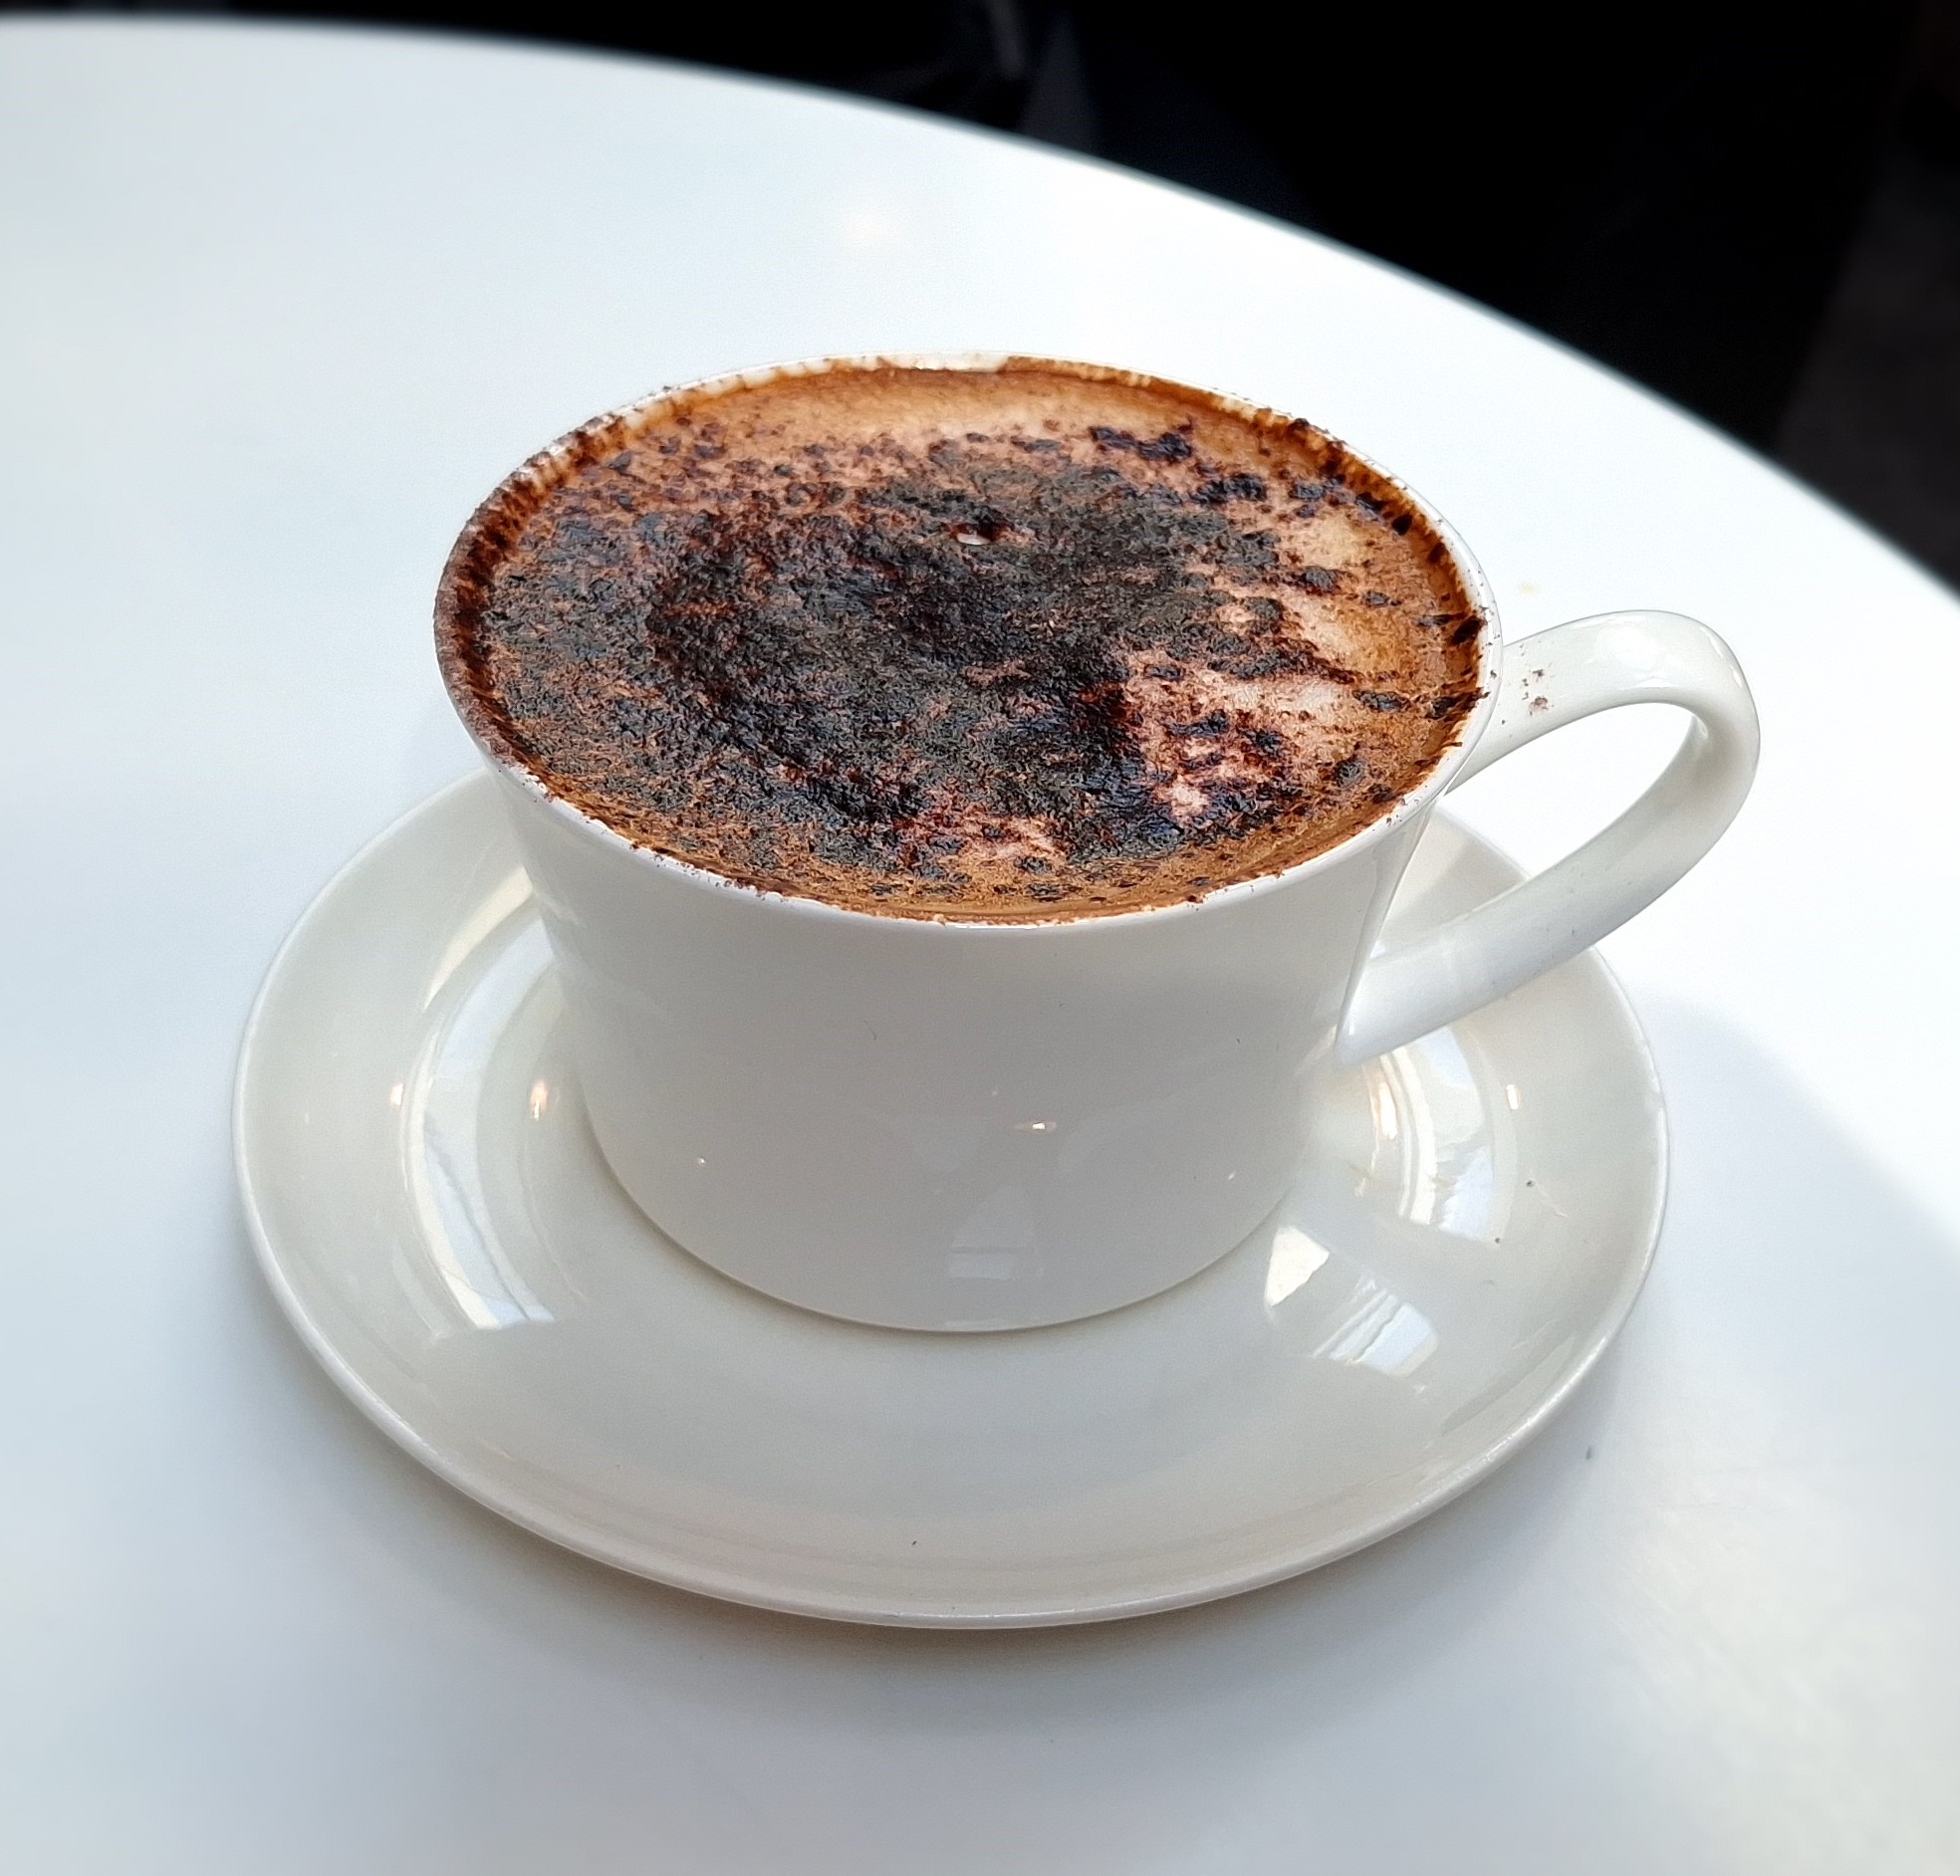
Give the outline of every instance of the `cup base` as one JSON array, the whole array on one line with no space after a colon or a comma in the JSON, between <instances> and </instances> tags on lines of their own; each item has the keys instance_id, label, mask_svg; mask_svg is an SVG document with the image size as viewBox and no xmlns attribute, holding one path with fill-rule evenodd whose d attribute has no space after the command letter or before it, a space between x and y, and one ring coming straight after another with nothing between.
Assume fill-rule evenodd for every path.
<instances>
[{"instance_id":1,"label":"cup base","mask_svg":"<svg viewBox=\"0 0 1960 1876\"><path fill-rule=\"evenodd\" d=\"M599 1159L650 1230L715 1273L777 1302L863 1326L936 1334L1005 1333L1091 1319L1159 1295L1209 1269L1268 1223L1288 1182L1213 1243L1175 1243L1169 1262L1158 1246L1152 1266L1135 1276L1133 1287L1110 1283L1105 1272L1123 1266L1119 1241L1099 1259L1075 1244L1043 1245L1024 1227L1031 1211L1019 1189L1009 1188L978 1208L998 1229L963 1245L920 1248L918 1280L900 1287L886 1273L866 1272L856 1286L839 1280L852 1267L843 1254L836 1261L794 1208L762 1246L737 1238L717 1241L674 1224L657 1194L635 1189L632 1154L612 1151L596 1114L586 1115ZM1083 1272L1074 1288L1065 1290L1052 1277L1056 1268ZM787 1243L798 1255L782 1256Z\"/></svg>"}]
</instances>

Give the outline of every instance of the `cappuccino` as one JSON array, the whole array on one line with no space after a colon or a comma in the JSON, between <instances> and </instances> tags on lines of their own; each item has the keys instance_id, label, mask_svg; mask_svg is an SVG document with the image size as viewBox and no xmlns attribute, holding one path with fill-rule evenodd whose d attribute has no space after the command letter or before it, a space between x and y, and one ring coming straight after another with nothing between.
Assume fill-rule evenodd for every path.
<instances>
[{"instance_id":1,"label":"cappuccino","mask_svg":"<svg viewBox=\"0 0 1960 1876\"><path fill-rule=\"evenodd\" d=\"M1312 426L1138 374L1011 359L992 370L841 363L654 401L576 433L492 496L452 557L438 608L439 649L452 694L487 747L625 839L751 886L884 916L1045 923L1171 904L1314 857L1380 818L1432 772L1481 694L1483 624L1447 546L1398 488Z\"/></svg>"}]
</instances>

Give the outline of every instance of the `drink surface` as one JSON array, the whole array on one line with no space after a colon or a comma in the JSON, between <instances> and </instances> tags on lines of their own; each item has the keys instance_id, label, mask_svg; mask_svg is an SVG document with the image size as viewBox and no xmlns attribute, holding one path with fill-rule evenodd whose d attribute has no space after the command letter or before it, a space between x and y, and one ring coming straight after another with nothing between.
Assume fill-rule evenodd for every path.
<instances>
[{"instance_id":1,"label":"drink surface","mask_svg":"<svg viewBox=\"0 0 1960 1876\"><path fill-rule=\"evenodd\" d=\"M1432 771L1479 697L1483 624L1446 546L1395 488L1311 426L1128 374L1011 359L997 371L845 365L651 403L580 431L493 495L456 548L438 605L438 641L451 693L489 748L627 839L753 886L886 915L1014 922L1090 916L1176 902L1311 858L1382 816Z\"/></svg>"}]
</instances>

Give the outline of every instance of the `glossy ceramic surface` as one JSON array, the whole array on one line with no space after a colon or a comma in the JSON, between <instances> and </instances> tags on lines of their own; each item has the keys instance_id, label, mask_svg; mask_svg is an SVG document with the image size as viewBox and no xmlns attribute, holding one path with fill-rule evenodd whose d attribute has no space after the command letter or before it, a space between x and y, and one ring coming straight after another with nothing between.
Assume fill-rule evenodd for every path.
<instances>
[{"instance_id":1,"label":"glossy ceramic surface","mask_svg":"<svg viewBox=\"0 0 1960 1876\"><path fill-rule=\"evenodd\" d=\"M977 1338L860 1328L776 1302L717 1276L653 1231L609 1175L589 1131L567 1044L564 997L525 876L486 778L450 789L374 843L322 895L274 966L246 1041L235 1110L240 1178L263 1265L290 1316L344 1389L408 1450L478 1499L545 1535L642 1574L728 1598L833 1617L947 1627L1091 1621L1208 1599L1311 1567L1406 1524L1489 1471L1560 1402L1617 1328L1646 1271L1664 1180L1660 1100L1642 1040L1600 964L1582 959L1473 1020L1349 1072L1331 1086L1281 1209L1229 1257L1175 1290L1086 1323ZM1464 908L1516 876L1486 848L1439 821L1418 853L1396 917L1420 925Z\"/></svg>"},{"instance_id":2,"label":"glossy ceramic surface","mask_svg":"<svg viewBox=\"0 0 1960 1876\"><path fill-rule=\"evenodd\" d=\"M1754 776L1759 737L1751 694L1730 649L1703 624L1666 612L1624 611L1568 623L1506 646L1489 583L1447 523L1403 485L1400 493L1451 553L1482 621L1476 705L1422 783L1342 843L1284 871L1227 884L1190 901L1103 917L1004 925L882 917L749 887L624 839L481 736L560 970L589 1120L607 1164L647 1216L699 1259L773 1296L863 1323L950 1331L1022 1328L1076 1320L1156 1294L1213 1264L1267 1218L1293 1178L1299 1132L1330 1074L1427 1035L1593 945L1686 874L1731 823ZM1691 719L1677 756L1628 811L1542 874L1379 948L1382 919L1434 806L1455 783L1570 722L1640 702L1678 705ZM664 406L663 392L594 419L516 469L462 533L435 600L440 641L511 499ZM757 369L696 388L714 390L876 363L862 357ZM905 356L916 369L994 370L1000 353ZM460 715L473 722L467 681L450 672Z\"/></svg>"}]
</instances>

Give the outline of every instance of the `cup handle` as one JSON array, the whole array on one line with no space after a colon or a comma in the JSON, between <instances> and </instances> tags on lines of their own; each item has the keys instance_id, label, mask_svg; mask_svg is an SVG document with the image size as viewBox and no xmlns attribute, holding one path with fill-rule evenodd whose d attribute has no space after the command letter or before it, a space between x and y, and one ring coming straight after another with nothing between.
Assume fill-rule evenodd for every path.
<instances>
[{"instance_id":1,"label":"cup handle","mask_svg":"<svg viewBox=\"0 0 1960 1876\"><path fill-rule=\"evenodd\" d=\"M1729 648L1711 629L1686 616L1658 611L1620 611L1565 623L1505 647L1496 710L1451 787L1552 730L1607 709L1648 701L1680 705L1694 716L1677 754L1647 791L1615 821L1560 861L1434 930L1368 961L1359 979L1337 1048L1343 1062L1366 1060L1481 1008L1589 948L1665 892L1705 854L1734 819L1752 783L1759 750L1759 725L1749 688Z\"/></svg>"}]
</instances>

